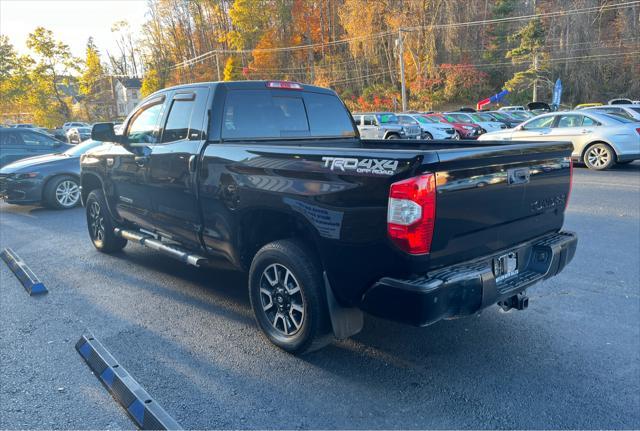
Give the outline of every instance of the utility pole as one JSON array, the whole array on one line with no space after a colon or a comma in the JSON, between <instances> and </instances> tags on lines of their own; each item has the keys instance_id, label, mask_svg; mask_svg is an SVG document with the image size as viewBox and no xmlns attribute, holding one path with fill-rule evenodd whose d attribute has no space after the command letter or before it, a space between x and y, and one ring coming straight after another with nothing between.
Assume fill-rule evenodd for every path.
<instances>
[{"instance_id":1,"label":"utility pole","mask_svg":"<svg viewBox=\"0 0 640 431\"><path fill-rule=\"evenodd\" d=\"M403 42L403 38L402 29L399 29L398 32L398 42L397 42L399 58L400 66L401 88L402 110L403 112L407 110L406 90L405 79L404 57Z\"/></svg>"},{"instance_id":2,"label":"utility pole","mask_svg":"<svg viewBox=\"0 0 640 431\"><path fill-rule=\"evenodd\" d=\"M218 81L221 81L220 70L219 58L219 54L217 53L216 52L215 59L216 59L217 75Z\"/></svg>"},{"instance_id":3,"label":"utility pole","mask_svg":"<svg viewBox=\"0 0 640 431\"><path fill-rule=\"evenodd\" d=\"M533 83L533 95L532 99L533 103L538 101L537 94L537 89L538 59L538 54L536 53L533 58L533 66L535 74L534 80Z\"/></svg>"}]
</instances>

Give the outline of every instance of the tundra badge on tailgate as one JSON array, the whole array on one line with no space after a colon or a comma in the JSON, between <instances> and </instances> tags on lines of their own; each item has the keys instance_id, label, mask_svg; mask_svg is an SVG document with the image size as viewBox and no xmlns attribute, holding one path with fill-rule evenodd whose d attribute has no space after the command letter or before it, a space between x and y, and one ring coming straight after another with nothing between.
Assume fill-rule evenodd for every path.
<instances>
[{"instance_id":1,"label":"tundra badge on tailgate","mask_svg":"<svg viewBox=\"0 0 640 431\"><path fill-rule=\"evenodd\" d=\"M369 159L369 158L360 160L356 158L328 157L322 157L322 161L324 162L324 167L334 171L339 170L344 172L349 170L364 174L390 175L394 175L398 165L398 160L378 159Z\"/></svg>"}]
</instances>

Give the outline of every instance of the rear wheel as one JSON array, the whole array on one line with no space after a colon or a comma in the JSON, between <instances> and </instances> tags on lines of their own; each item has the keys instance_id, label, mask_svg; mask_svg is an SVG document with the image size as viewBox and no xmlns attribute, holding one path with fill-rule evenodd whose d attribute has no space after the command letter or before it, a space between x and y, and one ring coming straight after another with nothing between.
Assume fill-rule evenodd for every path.
<instances>
[{"instance_id":1,"label":"rear wheel","mask_svg":"<svg viewBox=\"0 0 640 431\"><path fill-rule=\"evenodd\" d=\"M52 208L59 209L69 209L75 207L80 201L80 188L77 179L71 176L65 175L49 180L43 192L43 197L46 205Z\"/></svg>"},{"instance_id":2,"label":"rear wheel","mask_svg":"<svg viewBox=\"0 0 640 431\"><path fill-rule=\"evenodd\" d=\"M104 253L113 253L121 250L127 245L127 240L115 235L114 230L114 223L108 210L103 192L99 189L95 189L89 193L86 203L86 212L87 224L90 237L95 248Z\"/></svg>"},{"instance_id":3,"label":"rear wheel","mask_svg":"<svg viewBox=\"0 0 640 431\"><path fill-rule=\"evenodd\" d=\"M613 150L609 145L602 143L597 143L592 145L585 151L583 159L584 163L589 169L600 170L604 170L612 167L615 163L616 156Z\"/></svg>"},{"instance_id":4,"label":"rear wheel","mask_svg":"<svg viewBox=\"0 0 640 431\"><path fill-rule=\"evenodd\" d=\"M321 269L317 258L306 246L295 240L280 240L268 244L259 250L252 262L249 275L249 291L251 304L258 324L265 335L272 343L291 353L300 354L322 348L332 341L330 318L328 312Z\"/></svg>"}]
</instances>

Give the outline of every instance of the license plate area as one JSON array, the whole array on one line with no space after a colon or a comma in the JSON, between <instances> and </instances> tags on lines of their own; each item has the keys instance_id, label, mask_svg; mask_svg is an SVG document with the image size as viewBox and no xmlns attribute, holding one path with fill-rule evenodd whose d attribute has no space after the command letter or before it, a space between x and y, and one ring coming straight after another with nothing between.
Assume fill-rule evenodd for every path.
<instances>
[{"instance_id":1,"label":"license plate area","mask_svg":"<svg viewBox=\"0 0 640 431\"><path fill-rule=\"evenodd\" d=\"M494 274L496 283L500 283L512 278L518 275L519 270L518 265L518 256L517 252L513 251L500 256L493 259L493 274Z\"/></svg>"}]
</instances>

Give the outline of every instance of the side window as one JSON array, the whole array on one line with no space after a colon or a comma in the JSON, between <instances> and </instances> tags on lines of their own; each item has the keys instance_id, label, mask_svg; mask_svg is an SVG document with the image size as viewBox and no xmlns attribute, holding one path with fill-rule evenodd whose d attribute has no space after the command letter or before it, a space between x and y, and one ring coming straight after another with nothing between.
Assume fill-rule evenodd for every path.
<instances>
[{"instance_id":1,"label":"side window","mask_svg":"<svg viewBox=\"0 0 640 431\"><path fill-rule=\"evenodd\" d=\"M162 139L163 143L188 139L189 133L189 129L194 106L195 104L195 100L183 100L177 99L172 102L165 127L163 132Z\"/></svg>"},{"instance_id":2,"label":"side window","mask_svg":"<svg viewBox=\"0 0 640 431\"><path fill-rule=\"evenodd\" d=\"M0 134L0 146L20 146L21 144L22 143L18 134L12 131L8 131Z\"/></svg>"},{"instance_id":3,"label":"side window","mask_svg":"<svg viewBox=\"0 0 640 431\"><path fill-rule=\"evenodd\" d=\"M354 115L353 118L354 121L357 126L360 126L362 121L362 116L356 115Z\"/></svg>"},{"instance_id":4,"label":"side window","mask_svg":"<svg viewBox=\"0 0 640 431\"><path fill-rule=\"evenodd\" d=\"M27 145L34 146L53 146L55 142L52 138L50 138L45 135L40 134L28 131L23 131L21 134L23 142Z\"/></svg>"},{"instance_id":5,"label":"side window","mask_svg":"<svg viewBox=\"0 0 640 431\"><path fill-rule=\"evenodd\" d=\"M582 115L560 115L558 122L555 128L565 128L580 127L582 124Z\"/></svg>"},{"instance_id":6,"label":"side window","mask_svg":"<svg viewBox=\"0 0 640 431\"><path fill-rule=\"evenodd\" d=\"M375 125L375 121L374 116L369 115L365 115L367 116L364 116L364 120L363 125L367 126L371 126Z\"/></svg>"},{"instance_id":7,"label":"side window","mask_svg":"<svg viewBox=\"0 0 640 431\"><path fill-rule=\"evenodd\" d=\"M582 125L585 126L598 126L601 124L589 117L585 116L584 115Z\"/></svg>"},{"instance_id":8,"label":"side window","mask_svg":"<svg viewBox=\"0 0 640 431\"><path fill-rule=\"evenodd\" d=\"M128 126L127 137L131 143L158 143L158 124L163 104L160 102L155 104L145 106L135 113Z\"/></svg>"},{"instance_id":9,"label":"side window","mask_svg":"<svg viewBox=\"0 0 640 431\"><path fill-rule=\"evenodd\" d=\"M524 125L524 129L528 130L532 129L536 129L547 128L551 127L555 117L553 116L549 116L547 117L537 118Z\"/></svg>"}]
</instances>

